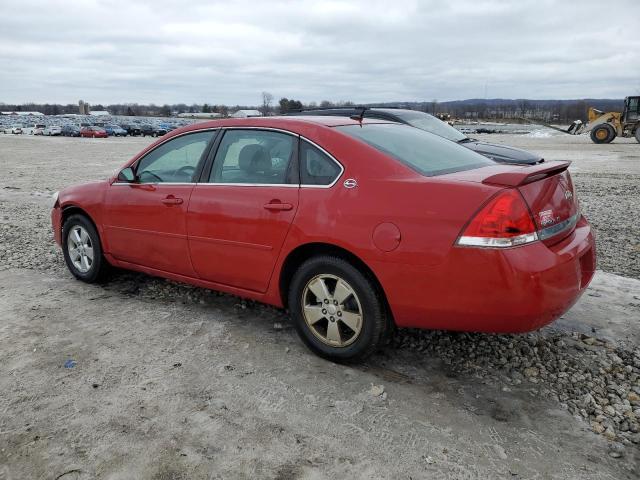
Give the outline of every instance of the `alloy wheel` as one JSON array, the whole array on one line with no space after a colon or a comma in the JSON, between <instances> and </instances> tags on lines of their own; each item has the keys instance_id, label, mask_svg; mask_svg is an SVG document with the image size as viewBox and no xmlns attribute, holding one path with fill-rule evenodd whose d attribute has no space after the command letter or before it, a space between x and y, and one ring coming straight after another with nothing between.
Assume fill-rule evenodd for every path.
<instances>
[{"instance_id":1,"label":"alloy wheel","mask_svg":"<svg viewBox=\"0 0 640 480\"><path fill-rule=\"evenodd\" d=\"M70 230L67 239L67 247L70 259L75 268L82 273L88 273L92 266L94 261L94 251L91 239L87 231L81 225L75 225Z\"/></svg>"},{"instance_id":2,"label":"alloy wheel","mask_svg":"<svg viewBox=\"0 0 640 480\"><path fill-rule=\"evenodd\" d=\"M354 289L343 279L337 276L328 274L322 274L314 277L306 284L302 296L302 310L305 321L309 329L320 341L329 346L336 347L345 347L353 343L361 333L363 322L363 313L360 301Z\"/></svg>"}]
</instances>

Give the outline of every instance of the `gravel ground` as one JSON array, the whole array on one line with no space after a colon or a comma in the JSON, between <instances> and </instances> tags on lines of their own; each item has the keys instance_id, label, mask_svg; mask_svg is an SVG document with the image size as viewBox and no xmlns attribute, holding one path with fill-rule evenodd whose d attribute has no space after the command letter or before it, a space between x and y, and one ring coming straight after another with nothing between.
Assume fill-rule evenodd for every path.
<instances>
[{"instance_id":1,"label":"gravel ground","mask_svg":"<svg viewBox=\"0 0 640 480\"><path fill-rule=\"evenodd\" d=\"M479 393L483 388L533 399L543 399L574 417L575 429L588 429L605 439L595 450L617 464L591 459L594 476L575 474L548 475L540 478L636 478L640 471L638 452L640 443L640 345L625 338L624 324L616 338L600 338L597 333L587 334L549 328L527 335L505 336L400 330L393 339L389 349L363 368L375 371L381 365L394 365L394 371L404 371L402 378L419 377L412 365L416 358L431 360L447 379L459 379L461 390L476 380ZM69 184L104 177L150 141L137 138L115 139L20 138L0 135L0 168L6 173L0 181L0 276L14 275L15 271L36 271L54 278L69 279L61 255L54 245L50 231L49 208L51 193ZM540 152L549 160L568 159L574 162L571 168L583 210L596 230L600 270L640 279L640 153L640 144L618 139L613 145L593 146L586 137L556 136L477 135L485 140L513 145ZM107 298L136 299L195 308L203 305L273 322L275 331L290 331L285 312L229 296L138 274L117 272L101 289ZM640 318L640 289L635 289L616 312L617 317L628 320L629 328L637 328ZM514 411L505 408L491 414L493 421L510 421ZM473 478L496 471L467 470L450 478ZM551 419L539 417L525 428L536 429ZM589 294L604 302L621 301L594 291ZM490 452L502 459L505 447L500 444ZM387 398L383 387L380 391L373 389L373 397ZM4 351L12 338L0 336ZM472 412L483 407L471 402L466 409ZM0 395L0 408L13 403ZM426 456L425 463L442 461L437 457ZM8 429L0 419L0 435ZM571 448L561 443L557 449ZM392 373L390 381L399 381Z\"/></svg>"}]
</instances>

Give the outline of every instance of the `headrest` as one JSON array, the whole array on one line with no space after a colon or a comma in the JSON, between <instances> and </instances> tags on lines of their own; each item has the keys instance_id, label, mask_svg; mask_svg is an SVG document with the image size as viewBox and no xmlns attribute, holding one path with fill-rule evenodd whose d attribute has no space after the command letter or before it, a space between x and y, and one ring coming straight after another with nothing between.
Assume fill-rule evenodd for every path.
<instances>
[{"instance_id":1,"label":"headrest","mask_svg":"<svg viewBox=\"0 0 640 480\"><path fill-rule=\"evenodd\" d=\"M272 161L266 149L262 146L258 144L249 144L251 145L246 145L240 150L239 159L239 168L244 171L251 173L261 172L270 174L272 166Z\"/></svg>"}]
</instances>

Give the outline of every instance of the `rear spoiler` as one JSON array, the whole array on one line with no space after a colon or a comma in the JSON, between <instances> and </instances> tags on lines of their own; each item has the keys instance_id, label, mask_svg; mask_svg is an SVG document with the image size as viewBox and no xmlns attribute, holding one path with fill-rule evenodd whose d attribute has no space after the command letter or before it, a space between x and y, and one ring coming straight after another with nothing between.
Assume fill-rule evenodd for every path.
<instances>
[{"instance_id":1,"label":"rear spoiler","mask_svg":"<svg viewBox=\"0 0 640 480\"><path fill-rule=\"evenodd\" d=\"M502 186L515 187L534 182L538 180L558 174L566 170L572 162L569 161L553 161L542 164L523 167L506 172L499 173L485 178L481 183Z\"/></svg>"}]
</instances>

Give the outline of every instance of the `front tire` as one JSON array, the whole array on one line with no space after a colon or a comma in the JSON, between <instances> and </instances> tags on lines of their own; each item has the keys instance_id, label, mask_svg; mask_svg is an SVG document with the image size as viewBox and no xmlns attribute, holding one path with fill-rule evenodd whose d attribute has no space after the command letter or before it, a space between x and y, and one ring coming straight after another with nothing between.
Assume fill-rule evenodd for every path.
<instances>
[{"instance_id":1,"label":"front tire","mask_svg":"<svg viewBox=\"0 0 640 480\"><path fill-rule=\"evenodd\" d=\"M386 337L388 323L383 295L372 279L344 259L331 256L318 256L305 261L298 269L292 279L288 295L288 303L291 316L299 336L309 349L321 357L338 362L353 362L362 360L374 353Z\"/></svg>"},{"instance_id":2,"label":"front tire","mask_svg":"<svg viewBox=\"0 0 640 480\"><path fill-rule=\"evenodd\" d=\"M635 133L635 138L638 143L640 143L640 125L639 125L636 130Z\"/></svg>"},{"instance_id":3,"label":"front tire","mask_svg":"<svg viewBox=\"0 0 640 480\"><path fill-rule=\"evenodd\" d=\"M69 217L64 223L62 233L62 246L65 261L70 272L78 279L87 283L94 283L101 279L106 271L108 265L103 255L99 236L93 224L83 215L76 214Z\"/></svg>"},{"instance_id":4,"label":"front tire","mask_svg":"<svg viewBox=\"0 0 640 480\"><path fill-rule=\"evenodd\" d=\"M606 123L597 126L593 128L590 135L591 139L594 143L599 144L610 143L616 136L616 130L610 125Z\"/></svg>"}]
</instances>

